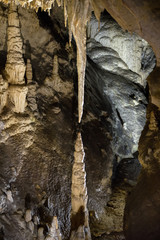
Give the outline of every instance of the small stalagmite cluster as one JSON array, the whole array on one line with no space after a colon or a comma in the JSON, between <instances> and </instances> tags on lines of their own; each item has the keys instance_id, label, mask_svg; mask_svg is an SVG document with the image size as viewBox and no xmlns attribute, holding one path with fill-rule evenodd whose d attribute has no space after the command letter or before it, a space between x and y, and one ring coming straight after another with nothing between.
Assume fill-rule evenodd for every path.
<instances>
[{"instance_id":1,"label":"small stalagmite cluster","mask_svg":"<svg viewBox=\"0 0 160 240\"><path fill-rule=\"evenodd\" d=\"M72 208L71 217L71 240L75 240L82 239L84 240L91 239L88 217L87 201L88 199L86 183L86 176L84 158L85 154L84 152L82 139L80 133L78 133L76 142L75 143L74 162L72 172L72 186L71 190L72 194L71 199Z\"/></svg>"},{"instance_id":2,"label":"small stalagmite cluster","mask_svg":"<svg viewBox=\"0 0 160 240\"><path fill-rule=\"evenodd\" d=\"M13 111L17 113L23 113L27 103L33 106L37 106L33 102L37 86L33 81L33 77L31 60L27 58L27 62L25 66L22 50L23 45L20 28L20 24L18 14L18 8L15 1L5 1L5 3L10 3L9 8L8 17L7 40L7 61L5 67L4 78L0 75L0 102L1 106L0 111L7 105L7 101L10 100L14 106ZM86 240L91 238L88 215L87 202L88 199L86 183L86 176L84 160L84 151L81 133L78 133L76 142L75 143L74 161L72 173L72 187L71 202L72 206L71 217L71 240L76 239L81 239ZM79 116L78 121L80 124L83 112L84 94L84 84L86 60L86 26L91 7L89 1L82 1L82 7L84 3L85 8L83 21L81 21L81 11L79 11L79 5L77 1L69 1L71 5L67 5L66 1L64 1L65 22L68 17L68 23L70 31L70 43L72 34L73 32L77 45L77 63L79 80L78 87L78 98ZM61 235L59 230L57 217L53 217L53 220L49 229L48 235L45 237L43 233L43 229L38 229L38 239L54 240L61 240ZM52 77L54 80L54 88L59 87L58 69L58 58L55 54L53 61L53 72ZM27 223L30 230L34 233L34 227L30 210L26 213L25 220ZM53 2L36 1L36 8L50 9ZM28 0L27 6L33 7L33 2ZM62 1L57 1L59 7L62 5ZM18 3L24 6L24 2L20 1ZM36 111L36 109L32 109L32 111ZM26 83L25 80L25 74L26 76Z\"/></svg>"},{"instance_id":3,"label":"small stalagmite cluster","mask_svg":"<svg viewBox=\"0 0 160 240\"><path fill-rule=\"evenodd\" d=\"M51 226L49 230L48 236L44 239L46 240L61 240L61 235L58 224L58 220L56 216L54 216L52 221Z\"/></svg>"},{"instance_id":4,"label":"small stalagmite cluster","mask_svg":"<svg viewBox=\"0 0 160 240\"><path fill-rule=\"evenodd\" d=\"M84 85L85 79L86 57L86 29L87 23L90 18L91 12L93 9L98 20L100 19L100 14L104 7L102 3L101 7L97 5L96 0L81 0L83 1L75 0L49 0L51 1L45 0L24 0L26 1L20 0L1 0L4 4L10 4L8 3L20 5L24 7L30 8L34 8L37 12L39 8L45 11L49 12L56 1L58 6L63 8L64 10L65 26L68 20L68 23L70 43L72 38L72 32L76 41L77 49L77 59L78 81L78 120L80 124L82 117L83 113L84 97ZM19 73L22 78L23 72L23 67L24 67L22 59L19 59L18 65ZM7 68L10 68L9 62ZM18 81L22 81L21 77ZM18 22L15 20L16 24ZM13 66L11 69L13 70ZM25 90L24 93L25 95Z\"/></svg>"},{"instance_id":5,"label":"small stalagmite cluster","mask_svg":"<svg viewBox=\"0 0 160 240\"><path fill-rule=\"evenodd\" d=\"M47 225L48 231L47 235L44 234L44 227L40 226L40 227L38 226L39 222L39 218L36 216L32 216L32 211L29 209L27 209L25 213L25 214L24 218L29 230L33 233L31 234L34 235L35 239L40 240L62 240L61 235L58 224L58 220L56 216L53 217L50 225Z\"/></svg>"}]
</instances>

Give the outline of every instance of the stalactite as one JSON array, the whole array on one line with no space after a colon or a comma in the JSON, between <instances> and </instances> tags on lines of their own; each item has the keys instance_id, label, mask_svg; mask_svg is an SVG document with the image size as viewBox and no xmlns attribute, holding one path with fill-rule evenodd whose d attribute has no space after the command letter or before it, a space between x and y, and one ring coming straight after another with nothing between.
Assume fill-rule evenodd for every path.
<instances>
[{"instance_id":1,"label":"stalactite","mask_svg":"<svg viewBox=\"0 0 160 240\"><path fill-rule=\"evenodd\" d=\"M64 8L64 12L65 26L67 25L67 20L68 18L69 37L71 43L72 33L73 33L77 46L77 58L78 80L78 116L79 114L78 120L80 124L82 117L83 113L84 97L84 84L85 78L86 56L86 27L88 20L89 20L92 8L92 5L96 7L97 5L94 0L56 0L57 4L57 5L62 7ZM37 12L41 6L42 10L47 11L46 10L50 12L50 10L55 1L55 0L49 0L51 1L43 0L42 1L38 0L30 1L32 0L26 0L25 2L21 0L17 0L16 3L22 5L23 7L25 3L31 8L34 8ZM0 0L5 3L10 3L10 1L8 0ZM100 17L99 9L98 7L97 15L99 19L99 15ZM23 80L23 77L19 79L19 80ZM9 64L7 68L10 68ZM22 76L23 74L23 70L21 74ZM13 78L12 80L9 81L13 81Z\"/></svg>"},{"instance_id":2,"label":"stalactite","mask_svg":"<svg viewBox=\"0 0 160 240\"><path fill-rule=\"evenodd\" d=\"M88 0L84 0L80 1L76 0L68 0L67 8L68 14L68 22L69 32L70 42L71 40L72 32L73 34L76 42L77 48L77 60L78 80L78 116L79 114L78 120L80 124L82 117L83 113L84 97L84 85L85 77L86 57L86 26L88 21L90 17L91 9L90 1Z\"/></svg>"},{"instance_id":3,"label":"stalactite","mask_svg":"<svg viewBox=\"0 0 160 240\"><path fill-rule=\"evenodd\" d=\"M1 113L3 109L6 105L7 103L8 93L7 89L8 91L8 82L3 79L2 75L0 75L0 113Z\"/></svg>"},{"instance_id":4,"label":"stalactite","mask_svg":"<svg viewBox=\"0 0 160 240\"><path fill-rule=\"evenodd\" d=\"M86 176L84 160L85 153L84 152L82 140L81 135L79 132L75 143L74 162L72 172L72 187L71 192L72 190L71 202L72 206L71 219L71 240L86 239L91 239L90 232L88 217L87 201L88 199L86 183Z\"/></svg>"}]
</instances>

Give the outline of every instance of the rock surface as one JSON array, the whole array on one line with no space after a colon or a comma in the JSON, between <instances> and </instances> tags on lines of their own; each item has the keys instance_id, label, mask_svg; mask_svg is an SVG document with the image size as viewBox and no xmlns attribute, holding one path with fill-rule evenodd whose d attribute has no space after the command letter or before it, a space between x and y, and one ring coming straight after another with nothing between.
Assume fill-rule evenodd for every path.
<instances>
[{"instance_id":1,"label":"rock surface","mask_svg":"<svg viewBox=\"0 0 160 240\"><path fill-rule=\"evenodd\" d=\"M135 35L124 33L112 19L104 14L100 26L100 30L98 33L98 22L93 18L94 32L91 26L87 48L88 57L86 75L86 81L84 115L82 126L77 126L77 92L76 55L74 43L70 49L67 43L67 32L61 22L63 18L62 11L57 20L51 11L51 17L39 11L37 15L33 10L29 10L18 7L20 26L18 30L22 34L23 46L21 53L22 60L26 67L26 71L23 80L27 86L13 83L9 88L11 101L1 105L4 106L0 121L0 162L1 166L0 175L0 238L10 240L22 240L60 238L62 233L62 239L69 239L71 227L70 213L71 209L71 188L74 146L75 137L77 128L81 130L84 144L86 171L86 182L88 190L88 210L90 219L91 233L94 239L98 238L112 239L123 238L123 218L126 195L136 183L140 169L140 165L137 158L138 141L145 122L145 115L147 100L145 89L145 79L154 66L154 58L151 49L147 43ZM0 5L0 14L1 20L4 24L0 25L1 36L0 41L0 54L2 60L0 64L0 71L3 75L8 54L7 49L7 9L6 5ZM27 105L24 112L15 110L13 104L18 101L18 110L21 103L17 94L12 97L13 90L19 94L20 87L27 95ZM80 224L77 230L77 238L84 238L86 229ZM151 129L153 129L156 122L152 113ZM128 51L135 51L128 62L128 53ZM58 221L59 227L55 226L54 215ZM4 90L3 86L1 93L7 91L8 85ZM28 88L28 94L23 88ZM105 40L108 34L108 42Z\"/></svg>"}]
</instances>

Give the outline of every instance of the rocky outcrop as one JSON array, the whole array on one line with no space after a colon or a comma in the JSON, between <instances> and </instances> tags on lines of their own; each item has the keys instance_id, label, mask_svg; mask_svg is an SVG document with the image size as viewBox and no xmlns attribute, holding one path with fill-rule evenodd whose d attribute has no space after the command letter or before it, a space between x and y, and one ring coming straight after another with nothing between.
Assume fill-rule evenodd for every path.
<instances>
[{"instance_id":1,"label":"rocky outcrop","mask_svg":"<svg viewBox=\"0 0 160 240\"><path fill-rule=\"evenodd\" d=\"M92 131L98 126L97 119L101 119L102 123L106 126L105 131L105 135L110 137L112 143L107 142L101 150L104 160L99 164L106 164L104 168L108 169L99 182L95 181L95 188L90 187L88 190L89 200L92 195L92 201L89 201L89 209L91 210L90 225L92 234L97 237L107 236L115 231L120 234L123 232L123 220L125 204L127 195L131 188L136 185L137 178L141 168L137 158L138 142L145 123L147 99L145 91L146 80L144 77L149 69L143 74L142 64L139 63L139 68L135 69L130 69L129 63L120 57L119 51L116 45L121 46L121 51L126 51L125 43L129 37L133 43L132 55L130 55L130 63L136 59L136 52L139 52L139 56L145 56L145 48L152 52L148 44L136 35L131 35L122 31L114 20L107 15L103 15L100 25L100 29L98 29L98 23L94 17L91 21L91 26L88 30L88 37L93 36L87 40L87 47L88 59L86 73L86 101L85 108L89 113L84 120L84 125L91 126L91 121L94 127ZM90 161L94 162L94 157L86 149L86 165ZM156 60L151 57L152 60L149 65L151 72ZM87 177L90 181L90 171L97 172L91 168L87 172ZM92 142L91 137L84 136L84 141ZM115 158L111 158L111 151L108 146L112 147L112 151ZM148 56L140 60L147 63ZM97 131L95 136L90 131L90 135L96 140ZM96 149L96 144L92 143L92 149ZM102 197L96 198L96 191ZM103 184L107 190L103 192ZM115 166L115 172L113 172L113 166ZM114 37L116 41L114 48ZM104 207L104 202L108 205ZM131 169L135 170L131 173ZM101 94L103 91L103 97ZM92 98L90 96L92 92Z\"/></svg>"},{"instance_id":2,"label":"rocky outcrop","mask_svg":"<svg viewBox=\"0 0 160 240\"><path fill-rule=\"evenodd\" d=\"M150 240L159 239L160 235L159 227L158 223L160 219L159 216L159 201L160 195L159 190L159 161L160 153L159 146L160 138L159 121L160 115L159 108L154 105L159 105L159 95L156 93L159 91L157 87L152 87L159 83L155 81L159 78L160 71L156 68L149 77L149 84L154 83L150 88L151 94L151 100L153 103L148 104L147 117L147 121L144 129L141 136L139 144L139 159L142 166L142 170L137 184L131 193L128 197L125 212L125 218L124 223L126 239L139 239L146 239Z\"/></svg>"},{"instance_id":3,"label":"rocky outcrop","mask_svg":"<svg viewBox=\"0 0 160 240\"><path fill-rule=\"evenodd\" d=\"M135 34L131 34L123 30L108 14L108 19L102 15L100 25L100 31L98 31L98 22L94 16L92 17L89 25L88 26L88 35L89 39L87 47L87 52L90 57L94 62L99 64L102 68L106 70L127 78L131 81L146 87L146 80L148 76L153 69L155 65L155 59L154 54L151 48L146 41Z\"/></svg>"},{"instance_id":4,"label":"rocky outcrop","mask_svg":"<svg viewBox=\"0 0 160 240\"><path fill-rule=\"evenodd\" d=\"M146 78L153 69L155 62L154 55L149 45L142 39L136 35L122 32L123 31L113 19L111 19L109 15L102 17L99 32L98 29L98 23L94 16L90 23L91 25L88 30L88 33L90 37L87 44L87 53L90 58L101 70L96 71L102 75L97 77L98 81L103 83L99 86L110 102L112 102L112 110L114 111L114 115L120 120L115 123L115 133L120 130L119 122L120 124L123 132L120 141L116 137L116 144L114 148L117 154L123 157L123 148L121 144L122 143L124 147L124 141L126 146L125 156L131 157L133 153L138 150L138 144L140 135L145 123L145 111L147 102L145 95ZM95 78L96 72L94 70L93 78ZM150 61L146 60L150 57ZM146 69L143 65L148 67ZM129 49L129 53L126 49ZM116 75L118 78L116 81Z\"/></svg>"}]
</instances>

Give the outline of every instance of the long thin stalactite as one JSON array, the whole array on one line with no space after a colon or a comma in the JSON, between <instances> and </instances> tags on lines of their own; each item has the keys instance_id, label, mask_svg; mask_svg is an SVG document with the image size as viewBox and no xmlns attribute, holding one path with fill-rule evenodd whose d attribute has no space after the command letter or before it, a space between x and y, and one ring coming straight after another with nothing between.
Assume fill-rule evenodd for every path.
<instances>
[{"instance_id":1,"label":"long thin stalactite","mask_svg":"<svg viewBox=\"0 0 160 240\"><path fill-rule=\"evenodd\" d=\"M23 7L34 9L35 9L37 12L39 8L50 13L50 11L56 2L58 6L63 8L64 12L65 26L67 26L67 21L68 23L69 33L70 43L71 43L72 35L72 33L74 37L76 42L77 48L77 60L78 82L78 122L80 123L82 119L83 114L84 96L85 73L86 63L86 29L87 23L90 19L91 11L94 10L97 17L99 21L100 16L100 12L104 9L98 7L96 0L24 0L0 0L0 2L2 2L6 4L15 3L16 5L20 5Z\"/></svg>"}]
</instances>

